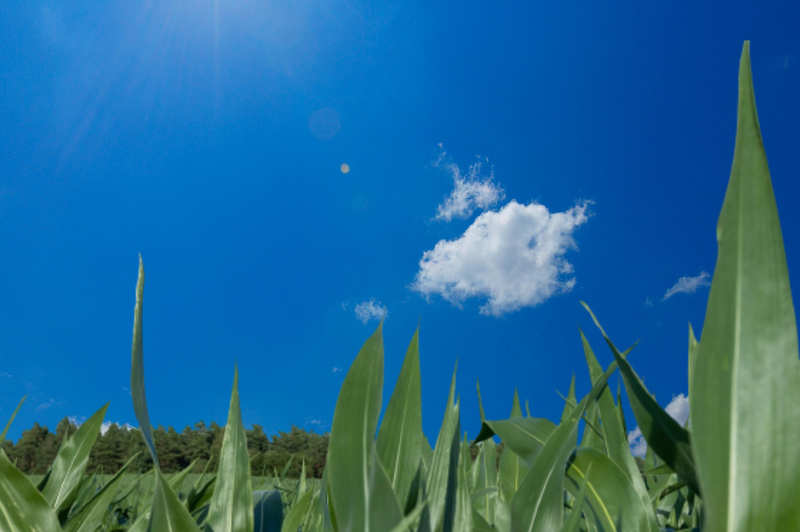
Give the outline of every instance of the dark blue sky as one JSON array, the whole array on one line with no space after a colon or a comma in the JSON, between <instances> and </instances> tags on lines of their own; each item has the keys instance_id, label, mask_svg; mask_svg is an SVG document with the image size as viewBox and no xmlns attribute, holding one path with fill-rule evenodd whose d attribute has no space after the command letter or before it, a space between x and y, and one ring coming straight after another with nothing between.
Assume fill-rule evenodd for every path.
<instances>
[{"instance_id":1,"label":"dark blue sky","mask_svg":"<svg viewBox=\"0 0 800 532\"><path fill-rule=\"evenodd\" d=\"M344 372L378 321L359 321L355 309L363 302L386 308L386 402L419 319L425 433L435 440L456 359L464 428L474 437L479 427L475 382L479 377L489 418L507 417L515 386L537 416L557 418L573 371L581 394L589 388L577 325L585 330L604 365L612 359L579 301L587 300L620 348L642 339L630 360L663 405L687 389L687 323L702 327L708 287L662 299L680 279L713 272L716 256L715 226L728 178L734 144L738 60L743 40L751 39L756 94L793 280L800 278L800 156L800 5L788 2L663 2L656 6L629 1L603 6L588 2L449 3L282 0L31 2L0 4L0 417L5 421L22 395L30 395L10 434L15 439L35 421L54 427L63 416L87 417L110 399L107 420L135 423L128 390L137 252L143 255L147 272L144 323L147 390L152 422L181 428L199 420L225 422L235 361L239 362L244 421L274 432L296 426L327 431ZM436 214L453 192L484 191L478 202L455 202L451 221ZM482 160L481 174L469 178L469 166Z\"/></svg>"}]
</instances>

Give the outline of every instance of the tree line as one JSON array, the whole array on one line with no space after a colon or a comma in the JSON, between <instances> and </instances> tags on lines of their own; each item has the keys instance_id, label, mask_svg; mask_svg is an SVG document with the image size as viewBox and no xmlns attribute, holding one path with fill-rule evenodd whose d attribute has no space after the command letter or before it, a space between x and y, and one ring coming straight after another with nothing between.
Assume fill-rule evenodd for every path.
<instances>
[{"instance_id":1,"label":"tree line","mask_svg":"<svg viewBox=\"0 0 800 532\"><path fill-rule=\"evenodd\" d=\"M308 477L321 478L324 469L328 445L328 434L319 434L293 426L290 431L268 436L260 425L253 425L252 429L246 431L248 447L251 458L251 474L258 476L280 473L292 459L286 475L291 478L298 478L304 462ZM201 420L192 427L187 426L180 433L172 427L157 426L154 430L154 440L162 470L166 472L179 472L194 463L193 472L215 471L222 445L225 428L213 422L208 426ZM144 472L152 468L152 460L139 430L111 424L97 439L90 455L87 472L115 473L131 458L139 453L130 470ZM79 427L66 417L57 424L55 433L37 423L30 429L25 431L17 442L5 441L2 448L11 461L25 474L45 474L53 461L65 436L74 434Z\"/></svg>"}]
</instances>

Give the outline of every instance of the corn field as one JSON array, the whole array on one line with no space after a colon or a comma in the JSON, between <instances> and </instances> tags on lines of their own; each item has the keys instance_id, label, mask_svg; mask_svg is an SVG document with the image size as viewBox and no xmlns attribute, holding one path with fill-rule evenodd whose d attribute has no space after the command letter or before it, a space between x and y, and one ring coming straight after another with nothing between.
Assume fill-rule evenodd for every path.
<instances>
[{"instance_id":1,"label":"corn field","mask_svg":"<svg viewBox=\"0 0 800 532\"><path fill-rule=\"evenodd\" d=\"M140 259L133 327L131 389L136 417L155 466L132 481L128 466L106 481L85 474L89 454L103 422L106 404L66 439L47 473L36 485L0 452L0 532L298 532L654 532L676 530L715 532L800 531L800 373L796 324L781 231L755 106L748 42L741 54L737 129L732 170L717 229L718 257L700 342L689 329L688 364L691 418L683 427L660 407L627 360L632 349L620 350L604 333L598 318L585 306L615 359L603 369L582 331L578 330L593 388L581 397L571 388L559 423L523 412L515 395L508 419L486 420L481 406L482 423L471 442L461 424L454 372L439 434L432 442L422 432L418 331L413 335L398 379L379 427L383 388L383 324L367 339L346 375L335 407L326 469L322 481L288 480L278 470L268 479L252 481L235 370L228 419L218 468L185 482L192 467L167 478L159 468L145 393L143 334L144 267ZM648 445L643 473L629 450L620 393L606 383L619 370L636 421ZM504 445L498 467L497 437Z\"/></svg>"}]
</instances>

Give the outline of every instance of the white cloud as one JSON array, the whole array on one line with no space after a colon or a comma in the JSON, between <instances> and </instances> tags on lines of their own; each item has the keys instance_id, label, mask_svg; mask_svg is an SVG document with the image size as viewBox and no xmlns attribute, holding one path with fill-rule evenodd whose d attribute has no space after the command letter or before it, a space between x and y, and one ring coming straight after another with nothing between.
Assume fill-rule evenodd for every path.
<instances>
[{"instance_id":1,"label":"white cloud","mask_svg":"<svg viewBox=\"0 0 800 532\"><path fill-rule=\"evenodd\" d=\"M364 324L373 319L377 319L386 318L388 315L388 309L373 298L368 301L361 302L355 306L355 313L357 318Z\"/></svg>"},{"instance_id":2,"label":"white cloud","mask_svg":"<svg viewBox=\"0 0 800 532\"><path fill-rule=\"evenodd\" d=\"M681 277L675 285L667 291L662 299L664 301L678 293L686 293L688 294L695 293L700 286L710 286L710 275L704 271L696 277Z\"/></svg>"},{"instance_id":3,"label":"white cloud","mask_svg":"<svg viewBox=\"0 0 800 532\"><path fill-rule=\"evenodd\" d=\"M344 369L334 366L332 372L334 373L342 371Z\"/></svg>"},{"instance_id":4,"label":"white cloud","mask_svg":"<svg viewBox=\"0 0 800 532\"><path fill-rule=\"evenodd\" d=\"M588 202L582 202L564 212L550 213L546 207L537 203L522 205L513 200L499 210L481 213L458 240L437 242L433 250L425 251L419 264L420 268L410 288L428 298L436 293L457 307L470 297L489 298L480 310L482 314L498 316L526 307L533 307L560 293L568 292L575 286L574 267L563 257L567 251L576 247L573 237L574 230L589 219Z\"/></svg>"},{"instance_id":5,"label":"white cloud","mask_svg":"<svg viewBox=\"0 0 800 532\"><path fill-rule=\"evenodd\" d=\"M106 433L112 425L117 426L121 430L127 431L133 429L134 427L127 423L121 424L114 422L106 421L101 424L100 433L101 435L105 435Z\"/></svg>"},{"instance_id":6,"label":"white cloud","mask_svg":"<svg viewBox=\"0 0 800 532\"><path fill-rule=\"evenodd\" d=\"M653 303L650 297L648 296L645 301L644 304L645 307L652 307L653 305Z\"/></svg>"},{"instance_id":7,"label":"white cloud","mask_svg":"<svg viewBox=\"0 0 800 532\"><path fill-rule=\"evenodd\" d=\"M673 397L671 401L664 410L683 427L689 417L690 412L689 405L689 400L687 396L682 394ZM644 457L647 449L647 444L641 432L641 430L638 426L628 434L628 441L631 452L634 456Z\"/></svg>"},{"instance_id":8,"label":"white cloud","mask_svg":"<svg viewBox=\"0 0 800 532\"><path fill-rule=\"evenodd\" d=\"M450 221L454 218L468 218L476 209L485 210L495 205L505 197L503 188L493 182L494 176L491 166L489 176L482 176L482 170L484 162L479 161L470 166L467 172L464 176L459 167L451 162L443 162L447 152L442 151L438 160L432 164L435 168L442 167L451 174L454 182L454 189L442 204L438 205L436 220Z\"/></svg>"},{"instance_id":9,"label":"white cloud","mask_svg":"<svg viewBox=\"0 0 800 532\"><path fill-rule=\"evenodd\" d=\"M8 373L4 372L0 372L0 377L5 377L12 378L12 375Z\"/></svg>"},{"instance_id":10,"label":"white cloud","mask_svg":"<svg viewBox=\"0 0 800 532\"><path fill-rule=\"evenodd\" d=\"M41 411L49 408L53 406L57 406L62 404L64 402L60 401L56 401L55 399L51 398L46 402L41 404L36 408L37 411Z\"/></svg>"}]
</instances>

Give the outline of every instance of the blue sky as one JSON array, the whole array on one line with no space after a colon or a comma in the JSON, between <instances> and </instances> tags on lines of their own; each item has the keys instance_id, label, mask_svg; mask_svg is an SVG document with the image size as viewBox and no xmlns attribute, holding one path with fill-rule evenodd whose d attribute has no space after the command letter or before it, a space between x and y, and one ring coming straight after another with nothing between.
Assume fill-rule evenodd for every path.
<instances>
[{"instance_id":1,"label":"blue sky","mask_svg":"<svg viewBox=\"0 0 800 532\"><path fill-rule=\"evenodd\" d=\"M800 7L784 3L621 2L604 7L588 2L449 3L282 0L177 1L173 2L5 2L0 7L0 295L0 418L7 418L23 394L30 396L10 434L15 439L35 421L52 427L64 416L86 417L109 400L108 420L135 424L129 393L130 348L138 252L147 269L144 323L147 392L152 422L180 428L199 420L225 422L234 364L238 360L244 421L273 432L297 425L318 431L329 430L336 396L350 362L377 325L376 311L385 308L386 402L419 319L424 430L434 440L443 415L450 376L457 359L464 428L474 437L479 427L475 382L479 378L488 417L507 417L515 387L536 416L557 418L573 372L581 394L589 385L577 326L585 330L603 365L612 359L579 300L588 302L619 347L641 340L630 360L663 405L687 389L687 323L700 333L716 251L715 228L730 170L734 140L738 60L743 40L751 39L755 89L793 279L800 277L800 158L796 157L800 131Z\"/></svg>"}]
</instances>

